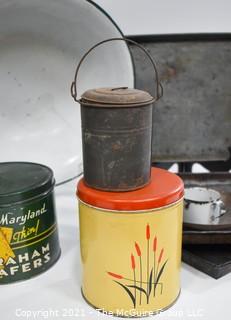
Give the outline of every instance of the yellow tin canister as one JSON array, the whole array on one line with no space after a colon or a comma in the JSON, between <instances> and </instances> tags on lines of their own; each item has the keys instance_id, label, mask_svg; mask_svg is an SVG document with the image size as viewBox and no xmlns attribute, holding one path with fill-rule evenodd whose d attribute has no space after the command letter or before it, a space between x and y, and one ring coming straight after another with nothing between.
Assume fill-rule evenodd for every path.
<instances>
[{"instance_id":1,"label":"yellow tin canister","mask_svg":"<svg viewBox=\"0 0 231 320\"><path fill-rule=\"evenodd\" d=\"M152 315L168 308L175 302L180 292L180 275L182 232L183 195L184 189L182 180L174 174L162 169L152 168L151 181L149 185L139 190L126 192L108 192L92 189L85 185L83 178L79 183L77 189L77 195L79 199L80 237L82 268L83 266L82 292L85 299L90 305L103 312L126 317Z\"/></svg>"}]
</instances>

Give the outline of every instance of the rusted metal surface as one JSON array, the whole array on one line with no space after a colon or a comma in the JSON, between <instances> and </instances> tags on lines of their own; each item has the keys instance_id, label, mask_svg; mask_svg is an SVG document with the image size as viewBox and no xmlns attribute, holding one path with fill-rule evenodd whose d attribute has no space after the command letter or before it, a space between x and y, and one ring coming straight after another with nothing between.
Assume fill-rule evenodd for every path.
<instances>
[{"instance_id":1,"label":"rusted metal surface","mask_svg":"<svg viewBox=\"0 0 231 320\"><path fill-rule=\"evenodd\" d=\"M126 87L108 87L106 88L100 88L87 90L81 97L80 102L82 106L91 104L91 106L98 107L103 107L107 108L109 107L120 108L124 106L127 107L137 107L149 104L154 102L154 98L147 92L140 90L133 89Z\"/></svg>"},{"instance_id":2,"label":"rusted metal surface","mask_svg":"<svg viewBox=\"0 0 231 320\"><path fill-rule=\"evenodd\" d=\"M138 36L130 38L140 43L147 49L151 56L155 56L164 90L164 96L155 107L153 111L153 147L152 158L153 162L182 162L227 160L229 156L228 149L231 145L231 96L230 92L231 82L231 35L201 35ZM135 46L130 46L134 59L136 74L136 87L153 93L152 85L148 79L149 67Z\"/></svg>"},{"instance_id":3,"label":"rusted metal surface","mask_svg":"<svg viewBox=\"0 0 231 320\"><path fill-rule=\"evenodd\" d=\"M151 162L151 148L152 126L152 104L145 106L132 108L130 107L112 108L84 106L81 107L82 127L83 152L84 174L85 183L94 188L110 191L124 191L137 189L147 184L150 178Z\"/></svg>"},{"instance_id":4,"label":"rusted metal surface","mask_svg":"<svg viewBox=\"0 0 231 320\"><path fill-rule=\"evenodd\" d=\"M93 188L109 191L123 191L134 190L142 187L149 183L151 174L151 150L152 128L152 112L153 102L159 99L163 93L162 86L160 83L156 65L153 59L145 48L132 40L124 38L113 38L99 42L91 48L84 54L75 71L74 80L71 85L71 94L75 101L80 103L81 107L82 131L83 155L84 180L87 185ZM78 100L78 74L81 66L86 57L95 49L101 45L113 41L123 41L131 43L139 48L146 56L149 60L153 69L155 78L154 91L153 95L143 91L125 87L113 88L104 88L88 89Z\"/></svg>"},{"instance_id":5,"label":"rusted metal surface","mask_svg":"<svg viewBox=\"0 0 231 320\"><path fill-rule=\"evenodd\" d=\"M223 216L221 216L217 225L203 225L203 228L199 229L210 230L218 230L231 229L231 173L204 173L198 174L184 173L179 175L183 180L186 187L191 187L196 186L209 188L213 189L217 191L221 194L221 198L225 204L226 212ZM190 227L191 229L198 228L198 225L191 225Z\"/></svg>"}]
</instances>

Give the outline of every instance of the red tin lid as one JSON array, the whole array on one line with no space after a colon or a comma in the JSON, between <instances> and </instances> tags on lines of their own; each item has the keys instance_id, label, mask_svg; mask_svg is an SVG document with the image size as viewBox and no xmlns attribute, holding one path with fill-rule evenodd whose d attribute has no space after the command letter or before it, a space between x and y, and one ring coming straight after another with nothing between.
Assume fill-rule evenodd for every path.
<instances>
[{"instance_id":1,"label":"red tin lid","mask_svg":"<svg viewBox=\"0 0 231 320\"><path fill-rule=\"evenodd\" d=\"M125 192L110 192L97 190L89 187L85 184L83 177L79 182L77 188L77 195L79 199L88 204L103 209L123 211L132 211L159 208L173 203L182 198L184 193L184 187L183 182L180 177L166 170L156 168L152 168L151 175L151 182L146 186L137 190Z\"/></svg>"}]
</instances>

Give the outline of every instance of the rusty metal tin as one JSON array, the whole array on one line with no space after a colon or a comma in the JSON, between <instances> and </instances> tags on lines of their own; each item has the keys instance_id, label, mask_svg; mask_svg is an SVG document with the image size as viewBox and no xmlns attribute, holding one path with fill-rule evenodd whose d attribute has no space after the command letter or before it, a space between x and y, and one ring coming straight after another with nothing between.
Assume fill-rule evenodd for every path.
<instances>
[{"instance_id":1,"label":"rusty metal tin","mask_svg":"<svg viewBox=\"0 0 231 320\"><path fill-rule=\"evenodd\" d=\"M90 49L85 54L80 61L75 73L75 77L71 87L71 93L75 101L79 102L81 106L82 130L83 158L84 178L86 184L92 188L109 191L126 191L138 189L150 183L151 163L152 113L153 102L159 99L162 95L162 87L159 81L156 66L153 60L145 48L131 40L123 38L114 38L105 40L97 44ZM146 54L150 61L155 72L156 84L156 97L152 97L148 92L125 87L107 88L99 88L86 91L82 96L80 100L77 99L77 78L80 67L83 61L90 52L100 45L110 41L116 41L119 40L131 42L139 47Z\"/></svg>"},{"instance_id":2,"label":"rusty metal tin","mask_svg":"<svg viewBox=\"0 0 231 320\"><path fill-rule=\"evenodd\" d=\"M153 98L147 93L139 90L124 88L102 88L104 89L89 90L82 96L81 103L82 133L83 150L84 178L87 185L97 189L113 191L125 191L139 188L149 183L151 166L151 147L152 125L152 102Z\"/></svg>"}]
</instances>

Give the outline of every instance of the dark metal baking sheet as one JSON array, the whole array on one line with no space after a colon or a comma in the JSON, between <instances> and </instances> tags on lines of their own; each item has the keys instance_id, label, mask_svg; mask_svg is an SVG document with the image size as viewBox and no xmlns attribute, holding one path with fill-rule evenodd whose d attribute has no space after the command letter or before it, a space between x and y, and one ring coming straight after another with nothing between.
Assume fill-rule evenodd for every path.
<instances>
[{"instance_id":1,"label":"dark metal baking sheet","mask_svg":"<svg viewBox=\"0 0 231 320\"><path fill-rule=\"evenodd\" d=\"M231 173L197 173L199 174L193 173L183 173L178 175L184 180L185 187L189 187L196 186L205 187L217 190L221 195L221 197L224 202L226 209L226 213L220 217L219 223L216 225L202 225L190 224L184 225L192 229L211 230L220 230L231 229Z\"/></svg>"},{"instance_id":2,"label":"dark metal baking sheet","mask_svg":"<svg viewBox=\"0 0 231 320\"><path fill-rule=\"evenodd\" d=\"M231 34L189 34L187 35L165 35L135 36L129 37L142 44L156 60L164 90L164 97L154 106L153 121L153 141L152 160L156 162L210 161L225 160L229 158L229 153L228 149L231 145L231 95L230 91L231 85ZM153 73L150 65L140 50L132 45L130 47L133 55L136 73L136 87L150 92L154 95L155 86L153 80Z\"/></svg>"},{"instance_id":3,"label":"dark metal baking sheet","mask_svg":"<svg viewBox=\"0 0 231 320\"><path fill-rule=\"evenodd\" d=\"M183 253L182 257L184 262L205 273L216 279L217 279L225 275L231 271L231 252L230 245L216 245L187 245L183 246Z\"/></svg>"},{"instance_id":4,"label":"dark metal baking sheet","mask_svg":"<svg viewBox=\"0 0 231 320\"><path fill-rule=\"evenodd\" d=\"M231 230L219 230L215 231L203 230L196 230L184 229L183 232L183 244L231 244Z\"/></svg>"}]
</instances>

